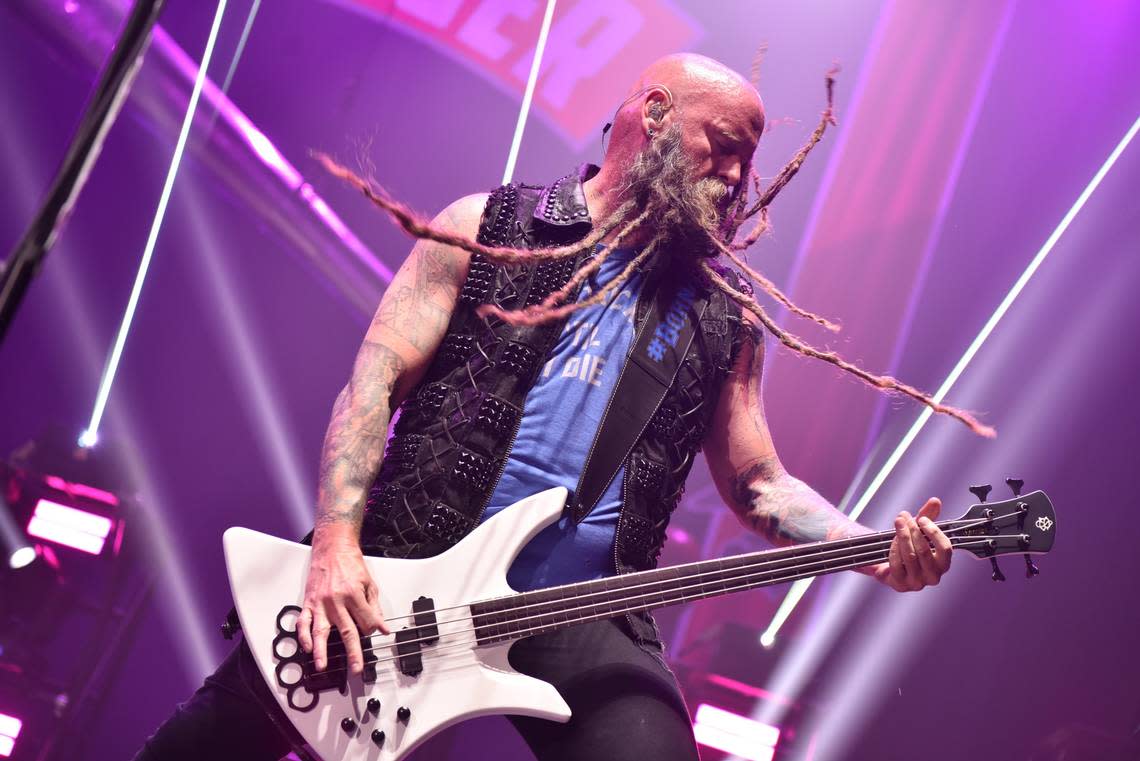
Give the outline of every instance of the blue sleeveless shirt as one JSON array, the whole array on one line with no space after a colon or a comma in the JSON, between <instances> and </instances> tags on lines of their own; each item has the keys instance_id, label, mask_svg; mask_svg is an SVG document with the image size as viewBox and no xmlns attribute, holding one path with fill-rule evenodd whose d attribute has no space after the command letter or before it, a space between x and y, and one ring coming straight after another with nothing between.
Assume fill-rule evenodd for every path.
<instances>
[{"instance_id":1,"label":"blue sleeveless shirt","mask_svg":"<svg viewBox=\"0 0 1140 761\"><path fill-rule=\"evenodd\" d=\"M484 513L483 521L517 501L535 493L561 485L572 491L577 487L585 461L633 339L636 305L643 279L642 273L635 273L600 304L572 313L537 381L526 398L520 427L504 471ZM615 574L613 548L621 502L621 486L624 474L620 470L592 512L577 526L568 515L544 530L525 546L508 573L507 581L515 590L524 591ZM582 300L619 274L636 253L630 249L616 249L581 289Z\"/></svg>"}]
</instances>

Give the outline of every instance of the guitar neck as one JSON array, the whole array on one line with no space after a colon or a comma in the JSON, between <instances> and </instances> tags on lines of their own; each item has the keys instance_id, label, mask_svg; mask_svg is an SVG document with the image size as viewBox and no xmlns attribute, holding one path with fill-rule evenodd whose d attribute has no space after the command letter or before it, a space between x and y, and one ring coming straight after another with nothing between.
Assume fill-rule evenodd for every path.
<instances>
[{"instance_id":1,"label":"guitar neck","mask_svg":"<svg viewBox=\"0 0 1140 761\"><path fill-rule=\"evenodd\" d=\"M887 559L894 532L889 531L697 562L543 589L475 603L471 606L478 643L489 644L556 630L581 623L752 589L879 563Z\"/></svg>"}]
</instances>

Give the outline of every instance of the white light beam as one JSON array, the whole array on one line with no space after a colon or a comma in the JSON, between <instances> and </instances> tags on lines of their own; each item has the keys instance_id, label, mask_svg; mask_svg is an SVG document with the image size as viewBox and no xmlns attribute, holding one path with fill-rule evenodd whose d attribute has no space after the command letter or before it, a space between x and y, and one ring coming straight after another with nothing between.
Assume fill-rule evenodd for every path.
<instances>
[{"instance_id":1,"label":"white light beam","mask_svg":"<svg viewBox=\"0 0 1140 761\"><path fill-rule=\"evenodd\" d=\"M957 381L1032 277L1112 167L1140 129L1140 117L1138 117L1014 284L939 388L933 395L934 402L940 403ZM931 408L925 407L853 507L848 516L854 521L862 513L933 414ZM806 592L814 579L809 578L795 582L772 622L762 635L762 642L772 642L781 626Z\"/></svg>"},{"instance_id":2,"label":"white light beam","mask_svg":"<svg viewBox=\"0 0 1140 761\"><path fill-rule=\"evenodd\" d=\"M517 159L525 126L529 112L538 75L547 40L555 6L557 0L548 0L545 13L539 35L535 53L520 109L502 181L504 185L511 182Z\"/></svg>"},{"instance_id":3,"label":"white light beam","mask_svg":"<svg viewBox=\"0 0 1140 761\"><path fill-rule=\"evenodd\" d=\"M181 161L219 31L227 0L219 0L212 26L179 135L143 254L123 317L100 382L93 411L88 425L80 437L79 444L85 447L93 446L97 440L98 431L116 374L127 336L129 332L162 225L173 186Z\"/></svg>"}]
</instances>

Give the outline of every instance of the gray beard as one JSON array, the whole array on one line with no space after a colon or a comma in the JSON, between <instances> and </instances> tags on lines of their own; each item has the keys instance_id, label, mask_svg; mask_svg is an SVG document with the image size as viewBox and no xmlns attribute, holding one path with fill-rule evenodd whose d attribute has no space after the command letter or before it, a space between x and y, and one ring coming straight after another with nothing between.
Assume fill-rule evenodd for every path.
<instances>
[{"instance_id":1,"label":"gray beard","mask_svg":"<svg viewBox=\"0 0 1140 761\"><path fill-rule=\"evenodd\" d=\"M694 164L682 148L680 124L674 124L649 143L637 156L625 173L621 187L623 197L635 200L639 208L650 212L645 224L662 238L660 248L671 253L684 254L688 259L697 256L716 256L716 251L708 237L720 235L730 197L729 189L717 178L706 178L694 183L691 179L694 173Z\"/></svg>"}]
</instances>

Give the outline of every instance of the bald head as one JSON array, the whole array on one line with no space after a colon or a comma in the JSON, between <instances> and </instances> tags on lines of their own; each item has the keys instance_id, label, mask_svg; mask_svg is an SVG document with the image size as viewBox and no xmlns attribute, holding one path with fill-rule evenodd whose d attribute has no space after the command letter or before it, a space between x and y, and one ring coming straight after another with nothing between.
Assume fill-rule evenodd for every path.
<instances>
[{"instance_id":1,"label":"bald head","mask_svg":"<svg viewBox=\"0 0 1140 761\"><path fill-rule=\"evenodd\" d=\"M737 103L751 106L762 115L761 99L752 84L738 73L720 62L706 56L692 53L678 53L663 57L650 64L642 73L630 89L629 96L655 84L666 85L672 92L674 97L682 101L713 97L725 97Z\"/></svg>"},{"instance_id":2,"label":"bald head","mask_svg":"<svg viewBox=\"0 0 1140 761\"><path fill-rule=\"evenodd\" d=\"M718 61L698 54L683 53L666 56L650 64L631 87L626 100L615 118L607 162L618 165L615 170L625 166L654 138L670 128L680 129L683 150L695 167L693 180L713 177L732 187L738 186L746 171L764 126L764 110L759 94L744 77Z\"/></svg>"}]
</instances>

